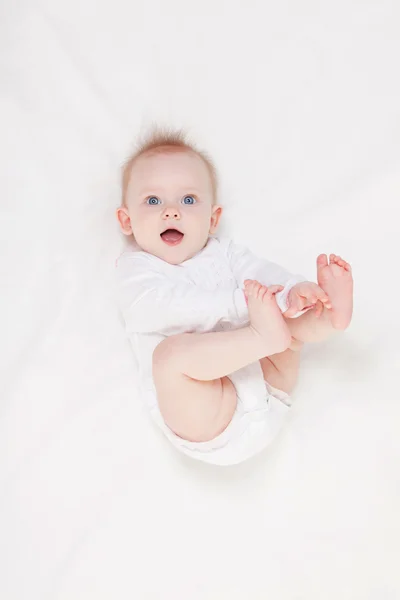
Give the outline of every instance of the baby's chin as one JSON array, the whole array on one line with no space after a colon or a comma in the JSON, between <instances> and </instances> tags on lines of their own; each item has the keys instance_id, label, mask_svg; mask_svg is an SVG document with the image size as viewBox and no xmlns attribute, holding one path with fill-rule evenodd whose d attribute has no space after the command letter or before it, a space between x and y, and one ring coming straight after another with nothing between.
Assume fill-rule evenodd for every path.
<instances>
[{"instance_id":1,"label":"baby's chin","mask_svg":"<svg viewBox=\"0 0 400 600\"><path fill-rule=\"evenodd\" d=\"M166 262L172 265L178 265L190 259L203 249L204 245L198 246L191 249L186 248L182 246L180 247L176 247L161 249L157 256Z\"/></svg>"}]
</instances>

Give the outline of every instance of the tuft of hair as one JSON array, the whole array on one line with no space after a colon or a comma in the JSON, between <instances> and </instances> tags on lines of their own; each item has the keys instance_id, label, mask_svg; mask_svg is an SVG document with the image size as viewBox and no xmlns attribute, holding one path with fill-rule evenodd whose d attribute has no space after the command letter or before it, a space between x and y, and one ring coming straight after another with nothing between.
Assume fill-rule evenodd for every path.
<instances>
[{"instance_id":1,"label":"tuft of hair","mask_svg":"<svg viewBox=\"0 0 400 600\"><path fill-rule=\"evenodd\" d=\"M216 168L210 156L205 152L199 149L192 143L188 141L186 133L181 129L172 130L158 127L155 127L143 137L139 139L134 151L124 163L122 169L122 205L126 205L126 194L130 178L132 168L136 160L141 156L146 154L161 153L188 152L192 152L199 156L205 163L211 177L213 192L213 198L214 204L217 200L217 192L218 185Z\"/></svg>"}]
</instances>

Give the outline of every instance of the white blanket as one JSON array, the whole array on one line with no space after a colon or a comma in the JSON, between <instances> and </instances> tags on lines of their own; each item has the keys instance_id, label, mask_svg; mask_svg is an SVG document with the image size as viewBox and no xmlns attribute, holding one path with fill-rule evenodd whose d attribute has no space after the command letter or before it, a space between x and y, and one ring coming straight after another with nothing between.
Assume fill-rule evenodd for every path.
<instances>
[{"instance_id":1,"label":"white blanket","mask_svg":"<svg viewBox=\"0 0 400 600\"><path fill-rule=\"evenodd\" d=\"M399 203L400 175L399 3L389 0L318 2L261 2L126 0L3 0L0 6L0 248L1 252L0 483L0 597L5 600L266 600L394 600L400 597L399 563L400 557L400 435ZM353 265L355 280L355 319L347 332L330 341L305 348L301 375L288 425L273 447L242 466L223 469L196 463L178 454L152 425L135 390L135 366L113 298L114 261L122 245L113 211L119 202L119 169L137 135L154 121L188 128L194 140L214 156L222 179L221 198L226 207L223 232L291 270L315 279L315 258L321 252L340 254Z\"/></svg>"}]
</instances>

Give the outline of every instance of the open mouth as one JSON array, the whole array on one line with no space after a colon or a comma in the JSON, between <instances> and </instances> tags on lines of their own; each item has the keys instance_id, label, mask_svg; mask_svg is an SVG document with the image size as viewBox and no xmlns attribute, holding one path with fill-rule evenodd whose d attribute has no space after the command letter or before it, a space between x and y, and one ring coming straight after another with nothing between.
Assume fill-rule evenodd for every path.
<instances>
[{"instance_id":1,"label":"open mouth","mask_svg":"<svg viewBox=\"0 0 400 600\"><path fill-rule=\"evenodd\" d=\"M162 239L167 245L172 246L178 245L182 240L184 236L184 234L176 229L168 229L166 230L160 234Z\"/></svg>"}]
</instances>

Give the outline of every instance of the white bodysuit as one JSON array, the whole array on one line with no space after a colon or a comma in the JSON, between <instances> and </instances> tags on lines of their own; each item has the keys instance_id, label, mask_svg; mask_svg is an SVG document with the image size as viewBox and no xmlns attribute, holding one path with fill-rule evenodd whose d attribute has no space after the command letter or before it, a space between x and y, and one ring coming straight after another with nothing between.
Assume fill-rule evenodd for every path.
<instances>
[{"instance_id":1,"label":"white bodysuit","mask_svg":"<svg viewBox=\"0 0 400 600\"><path fill-rule=\"evenodd\" d=\"M152 356L155 348L165 337L186 332L199 332L222 331L239 328L249 324L249 316L243 289L245 279L254 279L268 286L278 284L285 288L275 296L282 313L287 309L286 300L289 290L298 282L305 281L304 277L291 274L276 264L257 257L246 248L235 244L230 239L211 237L206 246L194 256L178 265L172 265L135 247L124 252L117 261L118 297L127 332L137 360L140 392L154 419L171 442L183 452L197 459L216 464L235 464L247 459L267 446L277 434L286 416L290 402L287 395L266 385L259 361L252 363L229 376L236 388L238 401L236 411L231 422L225 430L213 440L199 443L186 441L173 433L166 425L158 408L156 392L152 376Z\"/></svg>"}]
</instances>

